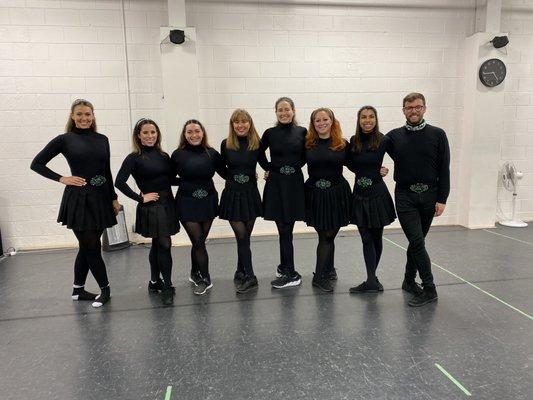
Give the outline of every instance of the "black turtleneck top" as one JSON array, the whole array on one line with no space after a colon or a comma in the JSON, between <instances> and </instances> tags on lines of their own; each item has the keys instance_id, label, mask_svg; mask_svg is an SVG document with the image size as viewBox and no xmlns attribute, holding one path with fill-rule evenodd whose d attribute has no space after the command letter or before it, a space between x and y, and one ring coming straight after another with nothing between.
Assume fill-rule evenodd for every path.
<instances>
[{"instance_id":1,"label":"black turtleneck top","mask_svg":"<svg viewBox=\"0 0 533 400\"><path fill-rule=\"evenodd\" d=\"M378 133L381 142L376 150L371 150L369 147L371 140L371 135L363 133L361 135L361 140L362 148L361 153L356 154L353 150L355 135L350 138L347 160L347 167L356 174L356 179L364 177L368 178L375 182L378 182L382 180L380 172L386 150L386 140L382 133Z\"/></svg>"},{"instance_id":2,"label":"black turtleneck top","mask_svg":"<svg viewBox=\"0 0 533 400\"><path fill-rule=\"evenodd\" d=\"M260 149L252 150L248 149L248 137L238 137L239 149L237 150L227 149L227 139L224 139L221 144L221 154L223 162L227 167L229 175L241 173L251 176L255 176L258 159L260 153Z\"/></svg>"},{"instance_id":3,"label":"black turtleneck top","mask_svg":"<svg viewBox=\"0 0 533 400\"><path fill-rule=\"evenodd\" d=\"M172 154L171 158L174 177L177 173L179 177L179 185L185 182L205 184L209 186L214 187L212 179L216 171L225 180L227 173L226 168L220 154L214 148L204 148L202 145L194 146L187 144L184 148L175 150Z\"/></svg>"},{"instance_id":4,"label":"black turtleneck top","mask_svg":"<svg viewBox=\"0 0 533 400\"><path fill-rule=\"evenodd\" d=\"M261 139L261 145L260 150L259 163L264 170L268 171L272 169L276 169L286 165L299 169L305 164L305 138L307 131L305 128L297 126L292 124L280 124L265 131ZM265 153L267 149L270 149L270 163L267 159Z\"/></svg>"},{"instance_id":5,"label":"black turtleneck top","mask_svg":"<svg viewBox=\"0 0 533 400\"><path fill-rule=\"evenodd\" d=\"M104 135L87 129L74 128L72 132L59 135L49 142L42 151L37 154L33 160L30 168L41 175L52 180L59 181L62 176L48 168L46 164L52 159L59 154L63 155L67 161L71 170L71 175L80 177L85 179L89 186L92 177L99 176L103 176L106 180L105 184L108 188L113 199L117 199L113 184L113 180L110 168L110 150L108 138Z\"/></svg>"},{"instance_id":6,"label":"black turtleneck top","mask_svg":"<svg viewBox=\"0 0 533 400\"><path fill-rule=\"evenodd\" d=\"M135 153L129 154L124 160L115 180L115 185L119 190L132 199L142 203L143 199L141 195L132 190L127 181L131 174L134 178L138 187L143 194L154 192L166 191L171 189L172 171L170 157L165 153L161 153L153 147L141 146L141 154Z\"/></svg>"},{"instance_id":7,"label":"black turtleneck top","mask_svg":"<svg viewBox=\"0 0 533 400\"><path fill-rule=\"evenodd\" d=\"M307 165L309 178L311 181L321 179L325 179L332 180L341 178L346 160L347 143L345 140L346 147L340 150L334 150L330 149L331 143L331 138L326 139L319 139L316 146L305 151L305 158Z\"/></svg>"},{"instance_id":8,"label":"black turtleneck top","mask_svg":"<svg viewBox=\"0 0 533 400\"><path fill-rule=\"evenodd\" d=\"M387 151L394 161L394 179L400 186L408 186L417 183L433 184L437 186L437 202L445 204L450 191L450 153L449 144L445 132L440 128L427 124L423 129L416 131L410 131L403 127L392 130L386 135L387 143Z\"/></svg>"}]
</instances>

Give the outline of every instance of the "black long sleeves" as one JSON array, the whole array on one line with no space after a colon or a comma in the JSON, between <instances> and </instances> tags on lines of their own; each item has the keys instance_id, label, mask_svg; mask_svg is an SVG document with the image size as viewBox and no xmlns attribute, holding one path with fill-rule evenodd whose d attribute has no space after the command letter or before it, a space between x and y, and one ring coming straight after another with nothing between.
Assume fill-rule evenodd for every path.
<instances>
[{"instance_id":1,"label":"black long sleeves","mask_svg":"<svg viewBox=\"0 0 533 400\"><path fill-rule=\"evenodd\" d=\"M378 148L374 150L369 149L371 136L363 133L361 137L362 147L361 153L356 154L353 150L355 136L351 136L347 154L347 167L356 174L357 179L364 177L368 178L375 182L381 181L382 179L380 172L387 146L387 141L381 133L379 133L381 139Z\"/></svg>"},{"instance_id":2,"label":"black long sleeves","mask_svg":"<svg viewBox=\"0 0 533 400\"><path fill-rule=\"evenodd\" d=\"M127 182L130 175L134 178L142 193L160 192L170 190L172 179L172 170L170 157L165 153L161 153L153 147L142 146L141 150L141 154L133 153L129 154L124 160L115 180L115 186L128 197L139 202L143 203L143 197L131 189Z\"/></svg>"},{"instance_id":3,"label":"black long sleeves","mask_svg":"<svg viewBox=\"0 0 533 400\"><path fill-rule=\"evenodd\" d=\"M310 149L306 149L305 154L309 177L311 180L324 179L338 179L342 177L343 167L346 161L347 146L341 150L336 151L329 148L331 145L331 138L326 139L319 139L317 145Z\"/></svg>"},{"instance_id":4,"label":"black long sleeves","mask_svg":"<svg viewBox=\"0 0 533 400\"><path fill-rule=\"evenodd\" d=\"M248 175L255 175L256 167L260 153L260 149L252 150L248 149L248 137L238 137L239 145L239 149L237 150L227 149L227 141L225 138L221 144L221 149L220 153L222 157L223 163L227 166L228 172L231 175L237 173L244 173Z\"/></svg>"},{"instance_id":5,"label":"black long sleeves","mask_svg":"<svg viewBox=\"0 0 533 400\"><path fill-rule=\"evenodd\" d=\"M173 169L173 175L179 175L179 182L211 182L215 172L225 179L227 175L227 171L221 156L215 149L211 148L206 149L202 146L192 146L187 144L184 148L175 150L171 157Z\"/></svg>"},{"instance_id":6,"label":"black long sleeves","mask_svg":"<svg viewBox=\"0 0 533 400\"><path fill-rule=\"evenodd\" d=\"M113 199L117 199L113 184L113 180L110 168L110 153L109 142L106 136L87 129L82 129L74 128L72 133L61 134L48 143L43 150L36 155L31 164L31 169L43 176L52 180L59 181L62 176L48 168L46 164L52 159L59 154L63 154L67 161L71 170L72 176L78 176L84 178L88 185L92 179L102 180L97 177L105 177L105 182Z\"/></svg>"},{"instance_id":7,"label":"black long sleeves","mask_svg":"<svg viewBox=\"0 0 533 400\"><path fill-rule=\"evenodd\" d=\"M265 131L261 139L261 143L259 159L259 163L264 170L268 171L273 168L277 168L285 166L290 166L300 170L305 163L305 138L307 131L305 128L297 126L292 124L280 124ZM270 149L270 163L267 159L265 153L267 149Z\"/></svg>"},{"instance_id":8,"label":"black long sleeves","mask_svg":"<svg viewBox=\"0 0 533 400\"><path fill-rule=\"evenodd\" d=\"M394 179L398 185L407 186L417 183L434 184L437 188L437 202L445 204L450 191L450 153L449 144L445 133L442 129L428 124L423 129L416 131L410 131L403 127L392 130L386 135L387 145L387 151L395 162Z\"/></svg>"}]
</instances>

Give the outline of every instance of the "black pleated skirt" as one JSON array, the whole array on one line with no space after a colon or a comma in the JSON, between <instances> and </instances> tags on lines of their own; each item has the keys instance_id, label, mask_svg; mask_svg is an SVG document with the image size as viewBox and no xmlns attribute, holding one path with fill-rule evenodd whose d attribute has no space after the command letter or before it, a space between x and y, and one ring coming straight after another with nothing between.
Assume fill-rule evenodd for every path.
<instances>
[{"instance_id":1,"label":"black pleated skirt","mask_svg":"<svg viewBox=\"0 0 533 400\"><path fill-rule=\"evenodd\" d=\"M352 200L352 206L351 223L361 227L374 228L380 228L389 225L396 219L396 215L393 201L385 183L381 181L367 188L361 188L355 184Z\"/></svg>"},{"instance_id":2,"label":"black pleated skirt","mask_svg":"<svg viewBox=\"0 0 533 400\"><path fill-rule=\"evenodd\" d=\"M265 185L263 195L263 215L265 220L278 221L289 223L292 222L305 220L305 195L303 173L299 170L290 175L283 175L276 171L271 171Z\"/></svg>"},{"instance_id":3,"label":"black pleated skirt","mask_svg":"<svg viewBox=\"0 0 533 400\"><path fill-rule=\"evenodd\" d=\"M159 193L159 200L147 203L138 203L136 210L135 232L145 237L150 238L171 236L179 232L179 222L175 211L175 207L173 195L171 191L163 191Z\"/></svg>"},{"instance_id":4,"label":"black pleated skirt","mask_svg":"<svg viewBox=\"0 0 533 400\"><path fill-rule=\"evenodd\" d=\"M351 191L349 184L344 177L336 181L322 180L313 180L309 179L305 184L306 212L306 224L321 230L326 230L338 228L348 225L350 221Z\"/></svg>"},{"instance_id":5,"label":"black pleated skirt","mask_svg":"<svg viewBox=\"0 0 533 400\"><path fill-rule=\"evenodd\" d=\"M240 183L228 177L225 187L221 195L219 210L219 218L230 221L250 221L262 216L262 205L260 196L255 178L244 183Z\"/></svg>"},{"instance_id":6,"label":"black pleated skirt","mask_svg":"<svg viewBox=\"0 0 533 400\"><path fill-rule=\"evenodd\" d=\"M67 185L64 191L57 221L65 225L70 229L82 231L89 230L103 230L117 224L115 213L112 204L113 200L106 185L96 187L91 185L79 186L75 186Z\"/></svg>"},{"instance_id":7,"label":"black pleated skirt","mask_svg":"<svg viewBox=\"0 0 533 400\"><path fill-rule=\"evenodd\" d=\"M210 221L218 216L218 194L211 182L204 185L197 185L193 183L185 182L181 182L175 200L176 212L180 221L187 222L201 222Z\"/></svg>"}]
</instances>

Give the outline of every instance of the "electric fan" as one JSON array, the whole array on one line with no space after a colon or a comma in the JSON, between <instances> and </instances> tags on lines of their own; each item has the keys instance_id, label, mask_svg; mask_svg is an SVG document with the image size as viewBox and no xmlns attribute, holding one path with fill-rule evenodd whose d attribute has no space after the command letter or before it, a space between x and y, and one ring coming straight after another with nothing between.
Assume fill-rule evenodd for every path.
<instances>
[{"instance_id":1,"label":"electric fan","mask_svg":"<svg viewBox=\"0 0 533 400\"><path fill-rule=\"evenodd\" d=\"M517 170L515 165L511 162L507 161L503 165L500 171L501 180L504 188L510 192L512 192L512 215L511 219L504 219L498 222L499 224L510 227L525 227L529 225L521 220L516 218L515 214L516 210L516 205L517 191L518 181L523 177L523 173Z\"/></svg>"}]
</instances>

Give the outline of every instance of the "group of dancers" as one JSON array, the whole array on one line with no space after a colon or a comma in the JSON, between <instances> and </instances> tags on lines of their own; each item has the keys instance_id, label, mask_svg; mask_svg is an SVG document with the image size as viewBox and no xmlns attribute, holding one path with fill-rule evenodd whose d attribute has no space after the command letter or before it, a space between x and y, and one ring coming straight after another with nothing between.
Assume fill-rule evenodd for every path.
<instances>
[{"instance_id":1,"label":"group of dancers","mask_svg":"<svg viewBox=\"0 0 533 400\"><path fill-rule=\"evenodd\" d=\"M278 289L300 285L303 280L294 265L293 232L295 221L304 221L316 230L318 237L316 264L312 285L326 292L333 292L337 275L334 262L335 239L341 227L353 224L357 226L362 242L367 279L350 289L350 293L380 292L384 290L376 274L382 251L383 228L398 218L409 243L402 289L413 295L408 305L421 306L437 300L430 259L425 246L425 239L434 217L442 214L450 191L449 147L445 131L425 122L426 101L422 93L410 93L402 100L405 125L384 135L379 131L378 114L373 106L364 106L358 111L356 132L349 142L344 139L340 124L330 108L318 108L312 112L308 129L296 124L294 103L289 97L281 97L275 102L276 126L267 129L260 138L250 114L244 109L236 109L230 117L228 137L222 141L219 152L209 145L207 133L202 123L195 119L186 121L181 132L177 149L169 156L161 147L161 132L155 120L143 118L136 123L132 134L133 152L126 157L116 177L115 186L124 194L137 202L135 232L151 240L149 292L158 292L164 305L173 304L175 289L172 282L171 237L183 227L191 241L191 270L189 279L196 295L202 295L212 288L206 240L215 216L228 221L236 237L238 258L234 279L237 294L257 289L258 281L253 270L250 240L256 218L275 221L279 236L280 261L271 287ZM34 159L30 167L37 173L66 185L57 220L73 231L80 245L74 266L73 300L92 301L93 307L100 307L110 300L110 289L100 242L103 230L114 225L120 208L110 169L110 149L107 137L98 133L93 105L88 100L78 99L72 104L64 134L56 136ZM386 152L394 160L395 203L382 178L389 171L381 165ZM47 163L61 152L70 166L72 176L63 176L47 168ZM101 290L99 295L85 291L85 281L90 270ZM257 163L264 171L265 185L262 200L257 185ZM220 199L213 182L215 172L226 181ZM353 189L343 176L344 166L356 174ZM131 175L141 193L132 189L127 182ZM302 168L307 163L308 179L304 181ZM417 271L423 284L415 282ZM178 186L175 197L171 186Z\"/></svg>"}]
</instances>

